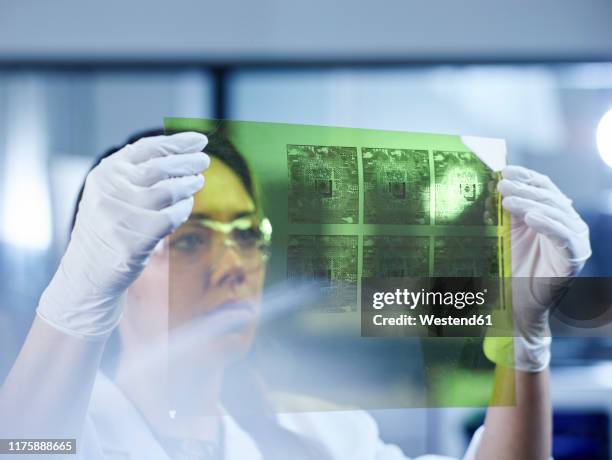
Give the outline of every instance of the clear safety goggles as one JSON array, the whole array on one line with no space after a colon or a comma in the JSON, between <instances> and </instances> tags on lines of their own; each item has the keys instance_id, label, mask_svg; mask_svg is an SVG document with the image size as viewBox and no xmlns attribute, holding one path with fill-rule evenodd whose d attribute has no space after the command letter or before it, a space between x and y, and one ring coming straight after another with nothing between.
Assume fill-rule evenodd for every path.
<instances>
[{"instance_id":1,"label":"clear safety goggles","mask_svg":"<svg viewBox=\"0 0 612 460\"><path fill-rule=\"evenodd\" d=\"M272 232L272 227L270 222L267 218L259 219L252 217L242 217L229 222L225 222L204 218L191 218L173 234L170 240L170 249L176 263L192 264L203 260L214 266L218 263L225 251L232 249L246 268L256 268L262 265L268 258Z\"/></svg>"}]
</instances>

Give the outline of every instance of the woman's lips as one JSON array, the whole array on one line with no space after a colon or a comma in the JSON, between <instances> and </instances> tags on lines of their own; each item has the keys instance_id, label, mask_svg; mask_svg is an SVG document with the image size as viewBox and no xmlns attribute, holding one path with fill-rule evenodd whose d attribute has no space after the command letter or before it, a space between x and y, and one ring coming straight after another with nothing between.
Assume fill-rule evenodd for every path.
<instances>
[{"instance_id":1,"label":"woman's lips","mask_svg":"<svg viewBox=\"0 0 612 460\"><path fill-rule=\"evenodd\" d=\"M240 328L245 326L245 323L249 323L254 320L256 312L253 304L243 299L236 299L223 302L206 311L204 316L217 324L218 321L220 326L228 327L228 333L234 328Z\"/></svg>"},{"instance_id":2,"label":"woman's lips","mask_svg":"<svg viewBox=\"0 0 612 460\"><path fill-rule=\"evenodd\" d=\"M220 310L245 310L252 311L253 307L251 303L245 299L231 299L217 304L211 311Z\"/></svg>"}]
</instances>

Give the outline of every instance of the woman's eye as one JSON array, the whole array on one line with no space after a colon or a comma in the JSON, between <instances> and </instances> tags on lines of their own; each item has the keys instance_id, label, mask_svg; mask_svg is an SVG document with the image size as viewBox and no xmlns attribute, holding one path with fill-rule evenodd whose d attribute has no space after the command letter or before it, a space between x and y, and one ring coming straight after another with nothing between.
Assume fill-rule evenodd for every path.
<instances>
[{"instance_id":1,"label":"woman's eye","mask_svg":"<svg viewBox=\"0 0 612 460\"><path fill-rule=\"evenodd\" d=\"M195 250L203 244L205 243L204 238L200 235L196 233L187 233L174 238L171 244L171 247L186 252Z\"/></svg>"},{"instance_id":2,"label":"woman's eye","mask_svg":"<svg viewBox=\"0 0 612 460\"><path fill-rule=\"evenodd\" d=\"M244 247L254 247L259 240L260 236L259 232L255 229L247 229L245 230L234 230L233 236L235 241L239 244Z\"/></svg>"}]
</instances>

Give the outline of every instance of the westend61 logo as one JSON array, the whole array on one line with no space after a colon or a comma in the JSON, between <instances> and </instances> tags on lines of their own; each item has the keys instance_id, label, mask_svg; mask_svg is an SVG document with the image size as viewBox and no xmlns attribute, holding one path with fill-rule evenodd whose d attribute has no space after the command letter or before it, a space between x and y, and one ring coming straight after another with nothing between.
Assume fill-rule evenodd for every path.
<instances>
[{"instance_id":1,"label":"westend61 logo","mask_svg":"<svg viewBox=\"0 0 612 460\"><path fill-rule=\"evenodd\" d=\"M519 312L525 298L550 298L550 330L546 333L556 337L608 337L612 318L612 277L579 277L573 278L541 277L398 277L394 278L363 278L361 285L361 335L365 337L480 337L484 336L514 337L514 313Z\"/></svg>"},{"instance_id":2,"label":"westend61 logo","mask_svg":"<svg viewBox=\"0 0 612 460\"><path fill-rule=\"evenodd\" d=\"M414 310L418 307L446 307L461 310L468 306L483 306L485 302L486 287L482 290L475 292L445 292L420 290L416 292L408 289L397 289L393 292L375 292L372 297L372 309L380 310L387 306L399 307ZM415 315L405 314L393 314L389 317L378 313L372 316L373 326L387 326L391 327L404 326L420 326L424 327L439 326L493 326L492 314L474 314L458 317L452 314L446 314L442 311L434 311L432 312Z\"/></svg>"},{"instance_id":3,"label":"westend61 logo","mask_svg":"<svg viewBox=\"0 0 612 460\"><path fill-rule=\"evenodd\" d=\"M394 279L368 278L362 282L361 313L361 331L363 336L379 337L400 335L409 336L480 336L483 328L488 328L496 325L501 314L494 315L493 310L499 310L502 303L499 293L504 291L500 286L500 279L470 278L398 278Z\"/></svg>"}]
</instances>

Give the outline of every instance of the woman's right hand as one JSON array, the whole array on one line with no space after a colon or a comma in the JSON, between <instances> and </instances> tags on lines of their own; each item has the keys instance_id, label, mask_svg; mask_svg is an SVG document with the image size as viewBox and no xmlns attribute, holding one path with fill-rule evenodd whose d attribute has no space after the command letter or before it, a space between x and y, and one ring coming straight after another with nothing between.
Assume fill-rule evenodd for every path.
<instances>
[{"instance_id":1,"label":"woman's right hand","mask_svg":"<svg viewBox=\"0 0 612 460\"><path fill-rule=\"evenodd\" d=\"M123 296L127 288L142 272L152 251L161 240L170 234L189 217L193 206L193 196L205 183L201 173L210 165L210 158L202 151L208 142L206 136L192 131L173 135L144 138L121 149L105 159L88 174L70 242L57 271L41 298L37 311L38 316L54 327L66 333L88 339L106 339L120 320Z\"/></svg>"}]
</instances>

